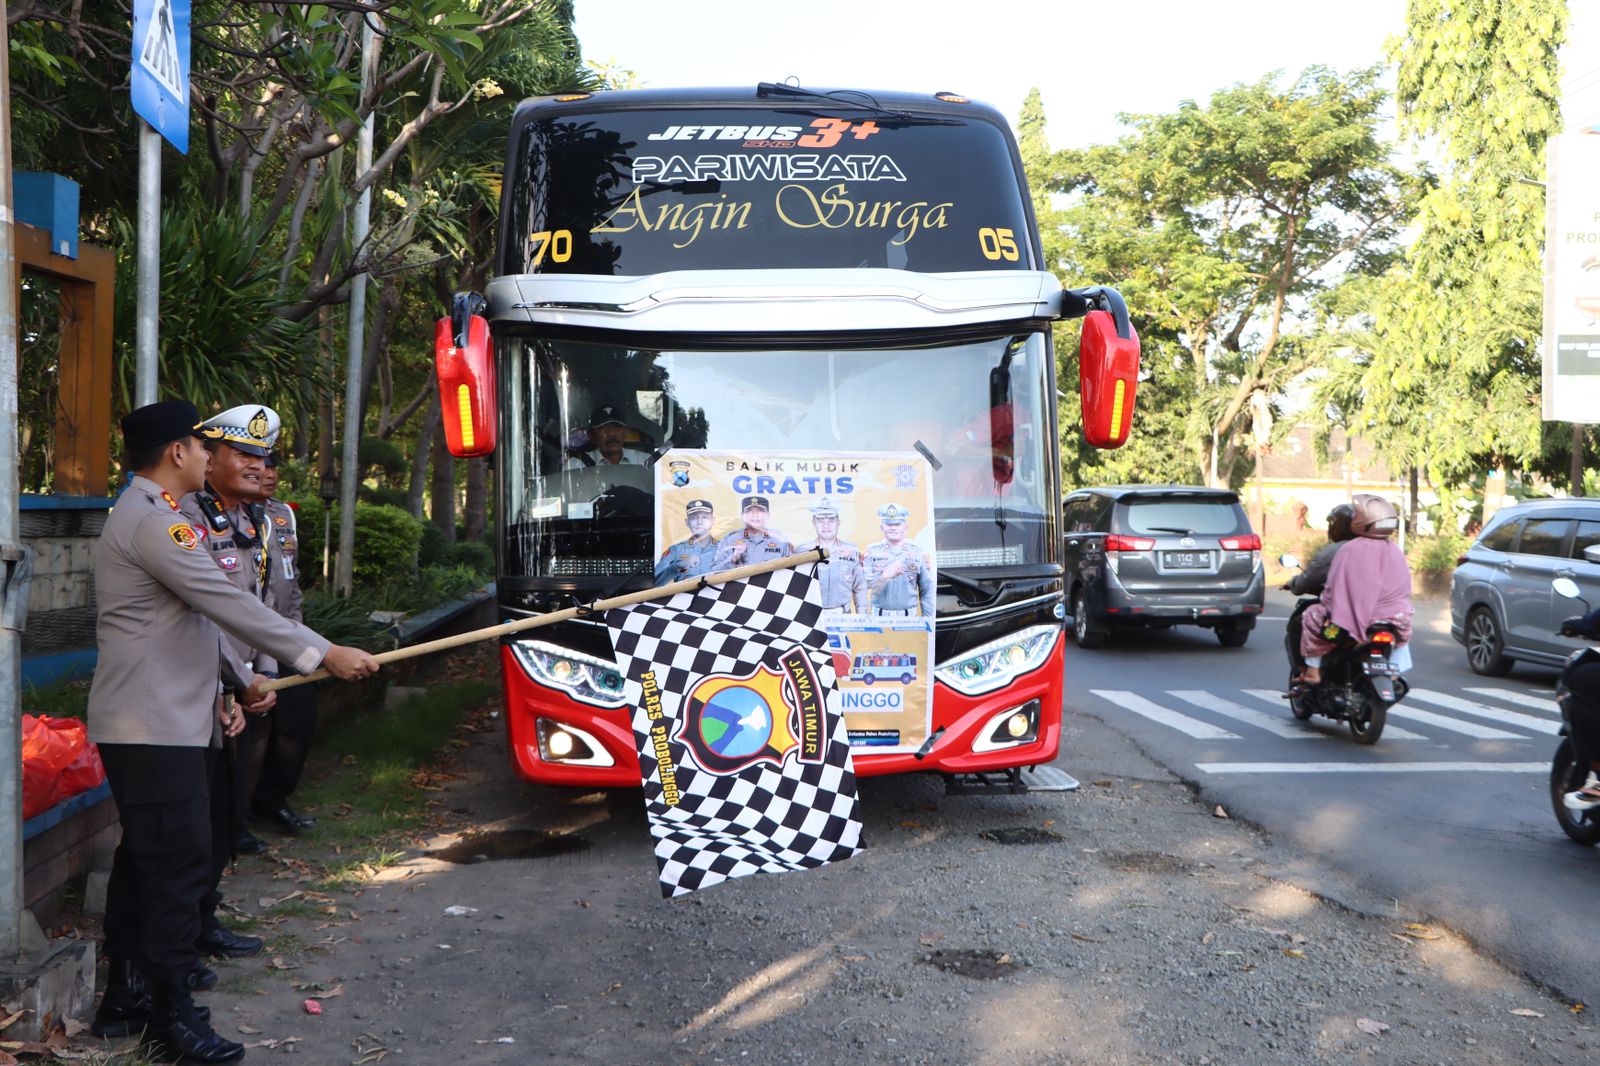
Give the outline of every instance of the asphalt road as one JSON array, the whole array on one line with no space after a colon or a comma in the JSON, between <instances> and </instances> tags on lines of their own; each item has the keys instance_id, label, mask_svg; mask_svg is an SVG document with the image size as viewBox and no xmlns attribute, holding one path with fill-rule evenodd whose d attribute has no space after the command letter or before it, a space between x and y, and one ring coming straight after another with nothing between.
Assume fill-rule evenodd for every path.
<instances>
[{"instance_id":1,"label":"asphalt road","mask_svg":"<svg viewBox=\"0 0 1600 1066\"><path fill-rule=\"evenodd\" d=\"M1281 635L1294 598L1272 591L1262 621L1244 649L1223 649L1208 631L1195 628L1118 633L1100 650L1067 649L1067 714L1091 714L1127 735L1148 754L1233 814L1253 822L1307 858L1295 874L1307 887L1338 898L1344 886L1447 923L1492 955L1563 995L1590 1003L1600 999L1600 960L1588 921L1600 872L1600 850L1573 845L1562 833L1551 812L1546 783L1560 717L1552 700L1556 670L1519 664L1507 678L1480 678L1467 667L1463 650L1450 636L1447 600L1418 601L1410 696L1391 711L1387 731L1372 748L1355 744L1345 725L1320 717L1296 723L1278 692L1287 675ZM1060 763L1071 771L1074 753L1064 749Z\"/></svg>"}]
</instances>

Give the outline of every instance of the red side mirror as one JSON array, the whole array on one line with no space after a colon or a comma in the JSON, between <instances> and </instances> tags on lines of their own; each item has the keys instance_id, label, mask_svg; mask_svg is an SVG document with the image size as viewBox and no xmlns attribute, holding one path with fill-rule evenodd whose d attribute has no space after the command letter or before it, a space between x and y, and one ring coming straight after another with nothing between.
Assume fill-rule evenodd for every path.
<instances>
[{"instance_id":1,"label":"red side mirror","mask_svg":"<svg viewBox=\"0 0 1600 1066\"><path fill-rule=\"evenodd\" d=\"M497 410L495 400L495 371L487 319L473 314L467 320L465 347L456 348L452 320L447 316L436 321L435 351L436 367L447 446L453 456L474 457L493 453L497 437Z\"/></svg>"},{"instance_id":2,"label":"red side mirror","mask_svg":"<svg viewBox=\"0 0 1600 1066\"><path fill-rule=\"evenodd\" d=\"M1105 310L1091 310L1084 316L1079 349L1081 407L1084 438L1094 447L1114 449L1125 443L1131 428L1140 362L1140 345L1136 332L1129 326L1130 338L1118 336L1113 316Z\"/></svg>"}]
</instances>

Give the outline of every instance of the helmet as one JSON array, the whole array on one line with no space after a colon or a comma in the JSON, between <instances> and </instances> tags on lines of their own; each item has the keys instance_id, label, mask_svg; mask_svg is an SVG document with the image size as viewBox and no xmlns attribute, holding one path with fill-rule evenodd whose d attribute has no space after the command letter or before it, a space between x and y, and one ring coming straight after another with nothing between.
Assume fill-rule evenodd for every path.
<instances>
[{"instance_id":1,"label":"helmet","mask_svg":"<svg viewBox=\"0 0 1600 1066\"><path fill-rule=\"evenodd\" d=\"M1327 515L1327 522L1329 529L1329 536L1332 541L1343 541L1353 536L1351 525L1356 510L1350 503L1342 503L1335 506Z\"/></svg>"},{"instance_id":2,"label":"helmet","mask_svg":"<svg viewBox=\"0 0 1600 1066\"><path fill-rule=\"evenodd\" d=\"M1354 535L1376 539L1386 539L1397 530L1399 522L1397 510L1386 500L1378 496L1367 494L1359 494L1354 497L1354 514L1351 525Z\"/></svg>"}]
</instances>

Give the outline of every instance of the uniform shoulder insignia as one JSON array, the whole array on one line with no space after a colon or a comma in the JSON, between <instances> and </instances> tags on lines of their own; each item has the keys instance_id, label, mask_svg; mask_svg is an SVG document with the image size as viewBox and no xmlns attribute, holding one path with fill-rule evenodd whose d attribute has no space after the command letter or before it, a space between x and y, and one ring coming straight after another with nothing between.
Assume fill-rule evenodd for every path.
<instances>
[{"instance_id":1,"label":"uniform shoulder insignia","mask_svg":"<svg viewBox=\"0 0 1600 1066\"><path fill-rule=\"evenodd\" d=\"M193 527L186 523L175 523L168 527L168 533L172 540L180 547L186 550L192 550L198 545L198 538Z\"/></svg>"}]
</instances>

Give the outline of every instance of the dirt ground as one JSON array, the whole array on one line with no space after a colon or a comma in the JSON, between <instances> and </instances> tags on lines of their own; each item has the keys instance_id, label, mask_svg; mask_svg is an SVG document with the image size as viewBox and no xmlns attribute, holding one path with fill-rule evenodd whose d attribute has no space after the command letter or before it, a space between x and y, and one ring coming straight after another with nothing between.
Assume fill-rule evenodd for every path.
<instances>
[{"instance_id":1,"label":"dirt ground","mask_svg":"<svg viewBox=\"0 0 1600 1066\"><path fill-rule=\"evenodd\" d=\"M217 964L224 980L206 999L220 1032L254 1045L247 1062L291 1053L316 1064L429 1063L1097 1063L1594 1063L1600 1051L1590 1012L1550 996L1421 916L1394 913L1390 901L1323 902L1272 875L1307 857L1284 854L1250 828L1194 801L1190 791L1096 720L1070 715L1060 765L1084 782L1078 792L947 798L937 778L867 779L861 789L868 850L820 871L737 880L673 902L660 897L638 792L579 794L527 786L511 775L498 722L484 717L446 763L436 807L443 829L353 890L317 895L290 841L240 865L225 890L270 940L264 957ZM465 839L463 864L434 856ZM306 1011L310 995L322 994L320 1015Z\"/></svg>"}]
</instances>

